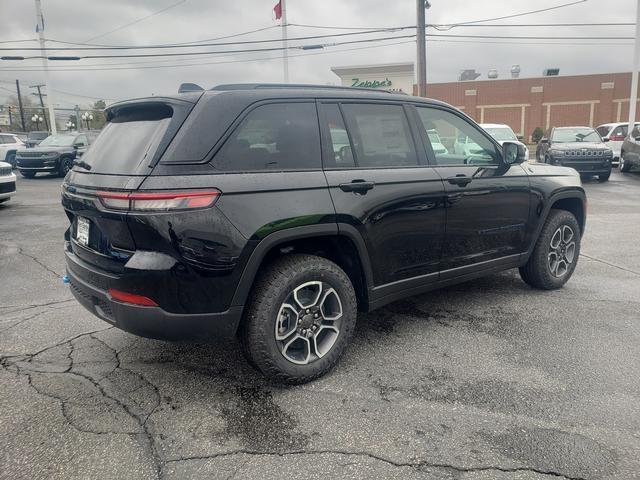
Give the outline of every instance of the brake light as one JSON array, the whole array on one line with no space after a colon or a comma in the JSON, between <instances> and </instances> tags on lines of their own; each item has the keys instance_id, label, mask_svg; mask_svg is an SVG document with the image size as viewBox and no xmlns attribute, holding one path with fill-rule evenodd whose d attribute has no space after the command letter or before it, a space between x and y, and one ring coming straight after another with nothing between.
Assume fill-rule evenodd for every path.
<instances>
[{"instance_id":1,"label":"brake light","mask_svg":"<svg viewBox=\"0 0 640 480\"><path fill-rule=\"evenodd\" d=\"M114 289L108 289L108 293L111 298L119 302L141 306L158 306L156 302L147 297L140 295L129 293Z\"/></svg>"},{"instance_id":2,"label":"brake light","mask_svg":"<svg viewBox=\"0 0 640 480\"><path fill-rule=\"evenodd\" d=\"M625 137L624 135L611 135L609 138L610 141L624 141Z\"/></svg>"},{"instance_id":3,"label":"brake light","mask_svg":"<svg viewBox=\"0 0 640 480\"><path fill-rule=\"evenodd\" d=\"M139 211L163 211L197 209L207 208L213 205L217 199L222 194L219 190L213 189L209 190L170 191L148 192L129 192L101 191L97 192L97 196L101 203L107 208L116 210Z\"/></svg>"}]
</instances>

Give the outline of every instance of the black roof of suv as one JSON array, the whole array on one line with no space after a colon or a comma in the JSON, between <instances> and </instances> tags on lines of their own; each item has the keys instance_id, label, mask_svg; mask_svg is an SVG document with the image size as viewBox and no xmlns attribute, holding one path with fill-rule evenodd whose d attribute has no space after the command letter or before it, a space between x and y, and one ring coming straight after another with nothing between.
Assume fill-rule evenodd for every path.
<instances>
[{"instance_id":1,"label":"black roof of suv","mask_svg":"<svg viewBox=\"0 0 640 480\"><path fill-rule=\"evenodd\" d=\"M323 374L335 364L353 334L357 310L368 311L398 299L508 268L519 267L523 280L537 288L561 288L576 268L585 221L585 195L576 172L569 168L527 163L522 146L508 141L502 147L465 114L442 102L384 92L344 88L250 84L220 86L212 90L119 102L106 109L108 122L91 148L66 176L61 200L71 224L64 237L67 271L73 295L91 312L121 329L148 337L183 338L238 335L251 362L267 375L279 381L306 382ZM440 143L433 149L428 133L436 131ZM458 139L465 138L465 149L460 151Z\"/></svg>"}]
</instances>

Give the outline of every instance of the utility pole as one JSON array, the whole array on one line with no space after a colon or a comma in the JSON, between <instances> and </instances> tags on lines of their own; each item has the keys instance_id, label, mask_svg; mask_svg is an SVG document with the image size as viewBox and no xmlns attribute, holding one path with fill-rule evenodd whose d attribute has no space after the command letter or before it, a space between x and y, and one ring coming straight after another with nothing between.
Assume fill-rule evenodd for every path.
<instances>
[{"instance_id":1,"label":"utility pole","mask_svg":"<svg viewBox=\"0 0 640 480\"><path fill-rule=\"evenodd\" d=\"M37 88L37 94L32 94L38 96L42 110L43 117L45 122L46 130L49 131L49 126L45 112L45 108L43 100L43 95L41 91L41 87L45 86L41 84L38 85L33 85L29 87L32 88Z\"/></svg>"},{"instance_id":2,"label":"utility pole","mask_svg":"<svg viewBox=\"0 0 640 480\"><path fill-rule=\"evenodd\" d=\"M47 55L44 34L44 19L42 9L41 0L35 0L36 16L36 23L42 59L42 64L45 75L45 84L48 92L47 101L49 116L51 124L51 133L55 135L57 132L54 107L53 91L51 87L50 76L49 76Z\"/></svg>"},{"instance_id":3,"label":"utility pole","mask_svg":"<svg viewBox=\"0 0 640 480\"><path fill-rule=\"evenodd\" d=\"M636 22L635 43L633 57L633 68L631 80L631 88L629 108L628 133L630 136L635 125L638 88L638 71L640 68L640 0L638 0L636 10Z\"/></svg>"},{"instance_id":4,"label":"utility pole","mask_svg":"<svg viewBox=\"0 0 640 480\"><path fill-rule=\"evenodd\" d=\"M283 58L284 80L285 83L289 83L289 74L288 51L288 46L287 23L287 19L286 0L281 0L281 10L282 14L281 18L282 30L283 52Z\"/></svg>"},{"instance_id":5,"label":"utility pole","mask_svg":"<svg viewBox=\"0 0 640 480\"><path fill-rule=\"evenodd\" d=\"M417 72L418 96L426 97L427 78L426 77L426 9L430 8L430 4L428 0L417 0L416 4L417 12L416 43L417 41Z\"/></svg>"},{"instance_id":6,"label":"utility pole","mask_svg":"<svg viewBox=\"0 0 640 480\"><path fill-rule=\"evenodd\" d=\"M21 96L19 80L17 78L16 81L16 85L18 101L19 105L20 113L22 128L23 132L24 132L28 131L26 129L24 116L24 112L22 100Z\"/></svg>"},{"instance_id":7,"label":"utility pole","mask_svg":"<svg viewBox=\"0 0 640 480\"><path fill-rule=\"evenodd\" d=\"M77 130L78 132L82 131L82 128L80 116L80 109L78 105L76 103L74 110L75 111L76 123Z\"/></svg>"}]
</instances>

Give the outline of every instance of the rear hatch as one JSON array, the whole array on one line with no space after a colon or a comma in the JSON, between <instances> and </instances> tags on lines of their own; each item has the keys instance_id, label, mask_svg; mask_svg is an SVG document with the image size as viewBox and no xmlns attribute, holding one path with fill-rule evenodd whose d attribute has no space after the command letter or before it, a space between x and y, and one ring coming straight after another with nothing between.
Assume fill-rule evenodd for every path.
<instances>
[{"instance_id":1,"label":"rear hatch","mask_svg":"<svg viewBox=\"0 0 640 480\"><path fill-rule=\"evenodd\" d=\"M135 244L127 223L128 212L105 208L99 197L114 191L121 195L137 190L156 164L200 97L201 93L182 94L177 98L156 97L124 102L113 105L106 110L107 123L100 134L66 177L62 187L62 203L71 224L65 235L67 246L82 260L103 270L116 273L122 271L125 264L135 250Z\"/></svg>"}]
</instances>

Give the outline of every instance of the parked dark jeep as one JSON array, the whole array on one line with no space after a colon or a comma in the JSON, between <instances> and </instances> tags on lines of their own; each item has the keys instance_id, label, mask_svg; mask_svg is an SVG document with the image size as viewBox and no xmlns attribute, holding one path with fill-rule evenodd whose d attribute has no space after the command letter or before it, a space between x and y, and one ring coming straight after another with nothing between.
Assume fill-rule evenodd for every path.
<instances>
[{"instance_id":1,"label":"parked dark jeep","mask_svg":"<svg viewBox=\"0 0 640 480\"><path fill-rule=\"evenodd\" d=\"M81 133L61 133L63 134L52 135L43 140L36 147L19 149L16 153L16 165L22 176L28 178L32 178L39 172L43 172L56 173L63 177L71 168L75 159L83 155L95 134Z\"/></svg>"},{"instance_id":2,"label":"parked dark jeep","mask_svg":"<svg viewBox=\"0 0 640 480\"><path fill-rule=\"evenodd\" d=\"M354 331L357 310L368 311L405 297L511 268L519 268L524 281L539 289L559 289L571 276L578 261L585 220L585 194L575 169L525 162L524 149L511 141L501 146L459 110L440 102L379 91L331 87L260 85L226 85L211 90L115 103L106 110L107 124L83 160L66 175L61 199L70 222L64 245L72 294L92 313L123 330L154 338L201 338L238 335L249 360L268 376L284 382L305 382L324 374L337 362ZM480 147L469 156L438 147L435 154L427 132L435 132L445 146L464 134Z\"/></svg>"}]
</instances>

